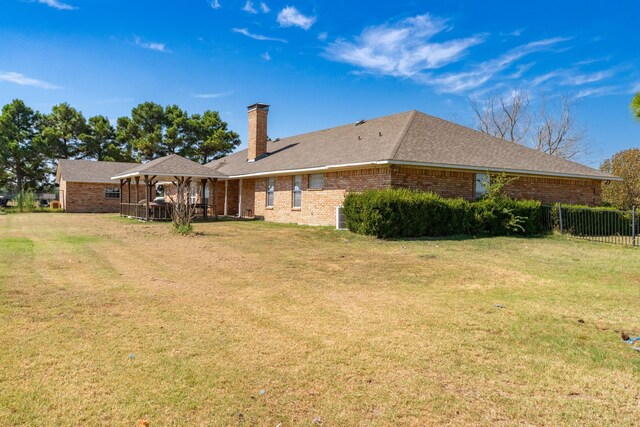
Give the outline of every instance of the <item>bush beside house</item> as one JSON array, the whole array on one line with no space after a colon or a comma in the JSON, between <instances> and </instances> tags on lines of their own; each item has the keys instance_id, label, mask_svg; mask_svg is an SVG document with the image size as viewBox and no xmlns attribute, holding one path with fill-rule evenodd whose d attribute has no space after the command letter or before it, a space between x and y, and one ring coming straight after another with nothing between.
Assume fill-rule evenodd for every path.
<instances>
[{"instance_id":1,"label":"bush beside house","mask_svg":"<svg viewBox=\"0 0 640 427\"><path fill-rule=\"evenodd\" d=\"M541 222L541 202L514 200L503 196L486 198L477 202L470 202L463 199L447 199L432 193L418 192L400 189L387 189L385 190L371 190L360 193L351 193L346 196L344 203L344 210L347 226L353 232L385 238L402 237L432 237L462 234L495 236L502 235L532 235L544 232Z\"/></svg>"}]
</instances>

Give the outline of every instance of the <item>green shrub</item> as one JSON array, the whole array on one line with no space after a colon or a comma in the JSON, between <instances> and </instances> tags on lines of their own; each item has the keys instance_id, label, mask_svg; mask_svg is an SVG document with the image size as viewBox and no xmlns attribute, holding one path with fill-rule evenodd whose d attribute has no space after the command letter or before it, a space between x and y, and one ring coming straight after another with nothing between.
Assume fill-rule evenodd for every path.
<instances>
[{"instance_id":1,"label":"green shrub","mask_svg":"<svg viewBox=\"0 0 640 427\"><path fill-rule=\"evenodd\" d=\"M36 194L32 191L27 191L23 190L18 193L13 201L14 207L20 212L30 212L34 211L37 207L37 202L38 202Z\"/></svg>"},{"instance_id":2,"label":"green shrub","mask_svg":"<svg viewBox=\"0 0 640 427\"><path fill-rule=\"evenodd\" d=\"M190 235L193 231L193 226L190 224L182 224L172 223L173 225L173 231L178 234L185 236Z\"/></svg>"},{"instance_id":3,"label":"green shrub","mask_svg":"<svg viewBox=\"0 0 640 427\"><path fill-rule=\"evenodd\" d=\"M402 237L446 236L460 234L502 235L517 234L525 235L538 234L544 231L540 219L541 204L535 201L517 201L502 196L489 197L478 202L470 202L463 199L447 199L432 193L419 192L401 189L389 189L385 190L370 190L360 193L348 193L344 202L344 211L347 227L353 232L385 238Z\"/></svg>"}]
</instances>

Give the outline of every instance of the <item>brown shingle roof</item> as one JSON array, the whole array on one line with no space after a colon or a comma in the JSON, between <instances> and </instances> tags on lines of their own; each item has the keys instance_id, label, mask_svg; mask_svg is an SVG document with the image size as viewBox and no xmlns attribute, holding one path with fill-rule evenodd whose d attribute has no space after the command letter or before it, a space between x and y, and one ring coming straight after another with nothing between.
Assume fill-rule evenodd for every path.
<instances>
[{"instance_id":1,"label":"brown shingle roof","mask_svg":"<svg viewBox=\"0 0 640 427\"><path fill-rule=\"evenodd\" d=\"M546 154L515 143L507 142L472 129L416 111L402 113L369 120L359 125L351 124L291 137L268 143L269 155L254 162L247 162L247 150L243 150L208 164L208 167L231 176L276 173L286 171L333 167L366 163L414 164L437 167L486 171L504 171L538 175L581 177L605 180L617 178L581 164Z\"/></svg>"},{"instance_id":2,"label":"brown shingle roof","mask_svg":"<svg viewBox=\"0 0 640 427\"><path fill-rule=\"evenodd\" d=\"M112 162L87 160L77 160L59 159L56 174L56 182L59 183L61 179L71 182L87 182L112 183L111 177L134 167L139 163Z\"/></svg>"},{"instance_id":3,"label":"brown shingle roof","mask_svg":"<svg viewBox=\"0 0 640 427\"><path fill-rule=\"evenodd\" d=\"M170 179L175 176L180 177L215 178L226 178L224 174L185 158L175 154L163 157L141 164L129 169L113 175L114 179L128 177L149 175L154 176L160 179L166 178Z\"/></svg>"}]
</instances>

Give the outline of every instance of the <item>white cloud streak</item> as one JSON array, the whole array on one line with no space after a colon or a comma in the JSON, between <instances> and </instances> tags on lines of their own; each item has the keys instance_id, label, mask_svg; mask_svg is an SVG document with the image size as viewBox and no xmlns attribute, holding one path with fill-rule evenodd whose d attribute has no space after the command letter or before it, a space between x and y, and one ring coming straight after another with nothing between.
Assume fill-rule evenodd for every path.
<instances>
[{"instance_id":1,"label":"white cloud streak","mask_svg":"<svg viewBox=\"0 0 640 427\"><path fill-rule=\"evenodd\" d=\"M456 39L443 42L431 42L432 37L449 29L446 20L426 14L405 19L392 25L385 24L364 29L354 42L338 40L328 46L325 53L328 58L338 62L347 63L363 69L372 73L406 78L415 76L425 70L436 69L457 61L466 54L471 47L481 44L485 41L486 35L482 34L466 38Z\"/></svg>"},{"instance_id":2,"label":"white cloud streak","mask_svg":"<svg viewBox=\"0 0 640 427\"><path fill-rule=\"evenodd\" d=\"M195 98L202 99L212 99L219 98L231 95L233 92L231 91L227 91L229 92L213 93L205 93L193 94L194 99Z\"/></svg>"},{"instance_id":3,"label":"white cloud streak","mask_svg":"<svg viewBox=\"0 0 640 427\"><path fill-rule=\"evenodd\" d=\"M556 37L532 42L513 48L497 58L485 61L477 65L466 71L448 73L438 76L431 74L421 74L417 76L417 80L422 83L428 85L433 86L437 92L446 93L461 93L471 91L479 88L510 67L519 60L524 57L533 53L548 50L561 43L570 40L569 38Z\"/></svg>"},{"instance_id":4,"label":"white cloud streak","mask_svg":"<svg viewBox=\"0 0 640 427\"><path fill-rule=\"evenodd\" d=\"M265 2L261 2L260 5L260 7L263 13L268 13L270 12L270 8L268 6Z\"/></svg>"},{"instance_id":5,"label":"white cloud streak","mask_svg":"<svg viewBox=\"0 0 640 427\"><path fill-rule=\"evenodd\" d=\"M210 3L211 8L216 9L222 8L221 7L221 3L220 5L219 0L212 0Z\"/></svg>"},{"instance_id":6,"label":"white cloud streak","mask_svg":"<svg viewBox=\"0 0 640 427\"><path fill-rule=\"evenodd\" d=\"M136 37L135 40L135 44L140 47L165 53L170 53L170 51L165 47L167 46L163 43L155 42L146 42L142 40L138 37Z\"/></svg>"},{"instance_id":7,"label":"white cloud streak","mask_svg":"<svg viewBox=\"0 0 640 427\"><path fill-rule=\"evenodd\" d=\"M59 10L74 10L78 9L77 7L64 3L58 0L37 0L37 2Z\"/></svg>"},{"instance_id":8,"label":"white cloud streak","mask_svg":"<svg viewBox=\"0 0 640 427\"><path fill-rule=\"evenodd\" d=\"M295 26L307 30L315 23L317 18L312 16L307 16L303 14L296 8L292 6L287 6L280 11L277 17L277 21L281 27L290 27Z\"/></svg>"},{"instance_id":9,"label":"white cloud streak","mask_svg":"<svg viewBox=\"0 0 640 427\"><path fill-rule=\"evenodd\" d=\"M265 36L263 35L256 34L249 32L247 28L234 28L233 27L232 32L241 34L245 36L256 40L263 41L274 41L284 43L288 43L288 41L283 39Z\"/></svg>"},{"instance_id":10,"label":"white cloud streak","mask_svg":"<svg viewBox=\"0 0 640 427\"><path fill-rule=\"evenodd\" d=\"M36 87L36 88L52 90L53 89L61 89L61 87L44 81L32 78L20 73L14 72L0 72L0 81L4 81L12 83L23 86Z\"/></svg>"}]
</instances>

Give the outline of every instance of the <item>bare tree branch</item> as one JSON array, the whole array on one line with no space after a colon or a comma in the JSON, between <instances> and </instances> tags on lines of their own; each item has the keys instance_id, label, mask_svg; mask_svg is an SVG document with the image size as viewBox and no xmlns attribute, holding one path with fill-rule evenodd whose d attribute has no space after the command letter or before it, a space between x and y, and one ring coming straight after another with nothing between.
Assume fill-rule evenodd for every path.
<instances>
[{"instance_id":1,"label":"bare tree branch","mask_svg":"<svg viewBox=\"0 0 640 427\"><path fill-rule=\"evenodd\" d=\"M528 145L540 151L563 158L574 159L589 153L589 148L584 129L579 126L575 120L573 113L574 98L567 96L561 96L558 106L550 104L544 94L539 104L539 111L536 116L531 113L530 95L523 91L514 91L508 96L500 96L490 95L483 99L471 98L470 105L474 113L476 122L476 128L480 131L507 141Z\"/></svg>"},{"instance_id":2,"label":"bare tree branch","mask_svg":"<svg viewBox=\"0 0 640 427\"><path fill-rule=\"evenodd\" d=\"M511 142L522 142L528 131L530 123L529 104L529 97L525 92L519 91L514 91L509 98L501 97L490 95L483 99L471 98L469 102L476 117L476 125L477 129L483 132Z\"/></svg>"}]
</instances>

